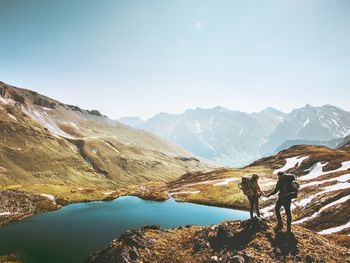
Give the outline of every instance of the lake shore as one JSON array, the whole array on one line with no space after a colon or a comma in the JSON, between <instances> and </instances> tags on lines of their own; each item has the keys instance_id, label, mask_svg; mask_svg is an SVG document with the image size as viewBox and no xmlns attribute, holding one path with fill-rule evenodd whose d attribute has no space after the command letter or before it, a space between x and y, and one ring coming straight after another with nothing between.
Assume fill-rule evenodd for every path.
<instances>
[{"instance_id":1,"label":"lake shore","mask_svg":"<svg viewBox=\"0 0 350 263\"><path fill-rule=\"evenodd\" d=\"M116 236L121 235L131 229L138 228L152 224L159 224L162 229L170 229L176 227L190 225L197 225L201 226L217 224L225 220L244 220L250 217L248 212L181 202L176 202L173 198L162 202L145 200L134 196L123 196L110 202L100 201L67 205L58 210L46 213L39 214L19 222L0 227L0 255L15 254L25 262L50 262L54 263L67 262L81 262L90 254L101 249ZM39 239L37 233L41 233Z\"/></svg>"},{"instance_id":2,"label":"lake shore","mask_svg":"<svg viewBox=\"0 0 350 263\"><path fill-rule=\"evenodd\" d=\"M162 187L159 186L163 184L156 184L152 183L152 185L147 187L143 186L131 186L129 187L111 191L109 195L107 195L102 198L98 198L69 201L65 199L59 198L54 199L49 196L33 194L21 191L13 190L0 190L0 200L2 201L0 217L0 226L20 221L36 214L43 213L56 210L68 205L76 203L86 203L96 201L111 201L123 196L134 196L145 200L156 201L165 201L171 198L178 202L187 202L197 204L247 211L249 207L239 204L241 203L233 204L226 204L204 201L206 200L195 200L187 199L183 196L172 196ZM8 201L4 202L5 198Z\"/></svg>"}]
</instances>

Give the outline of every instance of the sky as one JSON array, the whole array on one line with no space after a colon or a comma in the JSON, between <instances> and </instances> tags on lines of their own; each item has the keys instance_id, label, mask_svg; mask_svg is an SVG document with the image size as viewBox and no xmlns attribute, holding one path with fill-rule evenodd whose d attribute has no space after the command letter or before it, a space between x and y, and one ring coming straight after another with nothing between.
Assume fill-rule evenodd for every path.
<instances>
[{"instance_id":1,"label":"sky","mask_svg":"<svg viewBox=\"0 0 350 263\"><path fill-rule=\"evenodd\" d=\"M273 107L286 112L308 104L316 106L330 104L349 110L350 66L350 1L346 0L239 0L106 0L102 1L82 0L62 0L58 1L38 0L0 0L0 81L16 86L33 90L55 99L87 109L96 109L114 119L124 116L139 116L146 119L160 112L180 113L190 108L222 106L234 110L257 112L267 107Z\"/></svg>"}]
</instances>

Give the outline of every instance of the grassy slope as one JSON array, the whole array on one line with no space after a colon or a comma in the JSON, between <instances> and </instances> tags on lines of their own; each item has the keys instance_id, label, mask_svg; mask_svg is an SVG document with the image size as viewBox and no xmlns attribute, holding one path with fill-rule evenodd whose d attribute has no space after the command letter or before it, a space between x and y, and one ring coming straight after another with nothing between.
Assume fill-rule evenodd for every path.
<instances>
[{"instance_id":1,"label":"grassy slope","mask_svg":"<svg viewBox=\"0 0 350 263\"><path fill-rule=\"evenodd\" d=\"M254 173L258 173L260 176L260 182L272 182L276 179L271 175L270 170L263 167L253 167L255 168L235 169L221 169L201 174L195 173L191 174L187 174L178 179L167 184L168 193L181 192L178 194L174 194L173 197L180 201L187 201L211 205L244 209L248 209L248 203L247 198L243 195L241 190L238 187L241 177ZM227 184L213 186L215 183L220 181L215 181L225 178L236 178L237 180L232 181ZM200 184L200 182L210 181L214 179L215 182L206 184ZM181 193L182 192L191 192L201 191L199 193L185 194ZM272 188L270 187L262 187L263 191Z\"/></svg>"},{"instance_id":2,"label":"grassy slope","mask_svg":"<svg viewBox=\"0 0 350 263\"><path fill-rule=\"evenodd\" d=\"M97 173L92 168L77 152L77 150L65 140L54 136L37 123L17 109L11 106L0 104L0 124L2 136L0 138L0 149L1 171L0 184L3 188L12 189L20 189L35 193L46 192L53 194L67 194L72 187L78 185L81 187L93 187L97 185L102 188L110 188L113 184ZM9 116L10 113L16 120ZM55 192L50 190L55 188Z\"/></svg>"},{"instance_id":3,"label":"grassy slope","mask_svg":"<svg viewBox=\"0 0 350 263\"><path fill-rule=\"evenodd\" d=\"M116 188L153 181L169 181L189 171L206 169L204 164L194 160L183 161L175 157L182 156L190 156L186 151L154 135L122 125L103 116L96 112L91 113L74 106L66 105L32 91L16 88L0 82L0 127L1 131L0 144L0 187L4 189L21 190L33 193L48 193L71 202L101 199L105 197L104 193Z\"/></svg>"}]
</instances>

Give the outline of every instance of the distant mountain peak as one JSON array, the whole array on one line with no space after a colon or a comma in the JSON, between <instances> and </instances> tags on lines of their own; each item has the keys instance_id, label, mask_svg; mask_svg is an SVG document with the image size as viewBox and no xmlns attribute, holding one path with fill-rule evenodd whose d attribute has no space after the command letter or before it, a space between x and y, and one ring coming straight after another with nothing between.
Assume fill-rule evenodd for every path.
<instances>
[{"instance_id":1,"label":"distant mountain peak","mask_svg":"<svg viewBox=\"0 0 350 263\"><path fill-rule=\"evenodd\" d=\"M199 107L186 110L181 114L175 114L161 113L142 123L137 124L136 127L152 132L171 140L199 156L230 166L239 166L247 164L251 161L262 156L275 153L277 149L282 150L286 145L291 146L299 142L309 143L314 142L324 145L334 145L333 140L345 137L350 132L350 113L331 105L316 107L308 104L303 107L295 109L288 114L272 107L268 107L256 113L247 113L240 111L231 110L221 106L217 106L210 108L203 108Z\"/></svg>"}]
</instances>

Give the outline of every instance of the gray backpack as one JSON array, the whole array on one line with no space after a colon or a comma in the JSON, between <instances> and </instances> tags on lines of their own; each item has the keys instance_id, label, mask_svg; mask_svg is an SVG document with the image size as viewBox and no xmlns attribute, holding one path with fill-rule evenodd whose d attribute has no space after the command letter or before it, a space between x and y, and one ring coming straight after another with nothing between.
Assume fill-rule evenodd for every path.
<instances>
[{"instance_id":1,"label":"gray backpack","mask_svg":"<svg viewBox=\"0 0 350 263\"><path fill-rule=\"evenodd\" d=\"M283 184L284 182L283 189L284 191L291 194L289 195L291 199L293 199L297 198L298 194L298 191L300 187L299 183L296 180L295 176L292 174L285 174Z\"/></svg>"},{"instance_id":2,"label":"gray backpack","mask_svg":"<svg viewBox=\"0 0 350 263\"><path fill-rule=\"evenodd\" d=\"M244 195L249 196L247 197L252 197L256 195L256 190L252 181L253 180L251 176L244 176L241 181L238 185L239 188L243 191Z\"/></svg>"}]
</instances>

